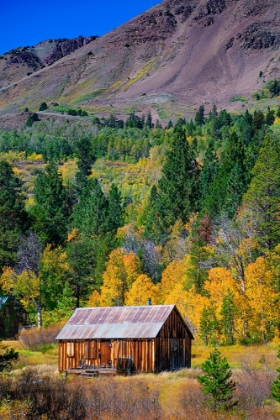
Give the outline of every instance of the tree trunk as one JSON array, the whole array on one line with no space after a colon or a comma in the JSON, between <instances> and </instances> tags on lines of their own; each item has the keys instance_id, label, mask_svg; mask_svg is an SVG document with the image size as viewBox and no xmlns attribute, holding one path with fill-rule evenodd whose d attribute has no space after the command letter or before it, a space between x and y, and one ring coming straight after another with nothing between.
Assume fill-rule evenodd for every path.
<instances>
[{"instance_id":1,"label":"tree trunk","mask_svg":"<svg viewBox=\"0 0 280 420\"><path fill-rule=\"evenodd\" d=\"M38 329L41 329L42 327L42 308L41 303L37 303L37 309L38 325Z\"/></svg>"}]
</instances>

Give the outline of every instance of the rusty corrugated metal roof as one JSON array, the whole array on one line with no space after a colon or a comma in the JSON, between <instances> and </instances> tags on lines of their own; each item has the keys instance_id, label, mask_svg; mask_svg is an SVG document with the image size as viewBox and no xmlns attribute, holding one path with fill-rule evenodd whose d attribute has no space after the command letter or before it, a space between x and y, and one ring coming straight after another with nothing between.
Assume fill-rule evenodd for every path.
<instances>
[{"instance_id":1,"label":"rusty corrugated metal roof","mask_svg":"<svg viewBox=\"0 0 280 420\"><path fill-rule=\"evenodd\" d=\"M155 338L175 306L176 305L153 305L149 306L111 307L80 308L76 309L74 313L57 337L57 340L100 339L118 339L129 338L134 339Z\"/></svg>"}]
</instances>

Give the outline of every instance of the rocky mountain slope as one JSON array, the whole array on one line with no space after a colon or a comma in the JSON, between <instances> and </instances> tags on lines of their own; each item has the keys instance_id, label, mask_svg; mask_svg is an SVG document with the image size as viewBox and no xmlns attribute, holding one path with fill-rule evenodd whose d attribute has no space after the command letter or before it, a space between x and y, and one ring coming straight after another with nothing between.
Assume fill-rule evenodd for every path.
<instances>
[{"instance_id":1,"label":"rocky mountain slope","mask_svg":"<svg viewBox=\"0 0 280 420\"><path fill-rule=\"evenodd\" d=\"M68 39L46 40L34 46L19 47L6 53L0 57L0 88L2 88L18 81L45 67L68 55L97 38L96 36L84 37L81 36L73 39Z\"/></svg>"},{"instance_id":2,"label":"rocky mountain slope","mask_svg":"<svg viewBox=\"0 0 280 420\"><path fill-rule=\"evenodd\" d=\"M39 65L35 60L32 68L34 72L28 76L24 75L20 80L9 79L2 66L0 74L0 113L4 114L23 110L24 106L35 107L43 101L90 107L110 105L114 107L122 107L134 103L144 107L161 102L188 104L194 107L202 103L230 108L236 106L235 99L241 96L249 101L253 92L261 88L265 81L280 77L280 11L279 0L267 0L263 2L256 0L165 0L148 11L98 39L93 40L72 53L54 61L52 53L45 55L44 61L38 52L42 45L36 46ZM10 57L11 69L20 64ZM27 55L33 53L32 48L22 52Z\"/></svg>"}]
</instances>

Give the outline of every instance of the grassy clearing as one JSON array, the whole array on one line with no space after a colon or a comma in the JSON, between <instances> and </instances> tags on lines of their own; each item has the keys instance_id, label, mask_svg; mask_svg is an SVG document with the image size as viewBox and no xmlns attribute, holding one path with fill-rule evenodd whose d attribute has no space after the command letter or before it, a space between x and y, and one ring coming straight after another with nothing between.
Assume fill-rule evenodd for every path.
<instances>
[{"instance_id":1,"label":"grassy clearing","mask_svg":"<svg viewBox=\"0 0 280 420\"><path fill-rule=\"evenodd\" d=\"M239 345L219 347L222 356L226 357L232 369L241 370L241 369L264 370L276 370L278 361L277 354L279 346L277 343L270 343L251 346L243 346ZM18 341L3 341L0 348L4 351L8 348L13 347L20 355L19 365L14 366L18 369L20 364L23 367L29 366L48 365L57 366L58 358L58 348L57 344L48 345L42 346L39 352L30 350ZM208 357L212 349L205 346L194 345L192 352L192 369L182 369L176 372L164 372L157 375L149 374L141 374L136 377L143 377L150 381L154 381L156 377L169 382L175 382L187 379L192 380L196 378L200 371L201 365Z\"/></svg>"},{"instance_id":2,"label":"grassy clearing","mask_svg":"<svg viewBox=\"0 0 280 420\"><path fill-rule=\"evenodd\" d=\"M78 413L79 407L78 401L82 398L82 406L86 409L85 416L76 418L109 420L117 417L121 419L132 418L136 420L145 419L148 415L151 420L167 420L176 419L201 420L214 419L225 420L229 418L233 420L270 420L279 418L280 405L270 398L270 388L276 374L277 354L278 345L273 343L267 345L220 347L221 355L226 356L232 368L234 379L237 385L235 397L240 403L235 414L221 413L211 413L205 405L205 397L197 380L198 375L202 373L200 367L212 349L202 346L195 345L193 349L193 369L182 369L176 372L163 372L159 374L139 374L128 377L119 376L111 378L90 378L86 380L75 376L69 376L66 381L57 371L57 346L34 352L22 347L20 343L16 341L2 342L2 348L14 347L20 354L20 359L15 366L14 370L0 382L0 393L4 395L9 386L9 380L13 384L15 395L13 402L9 400L5 406L0 404L0 411L2 418L9 419L13 417L2 417L2 410L8 410L10 414L16 412L16 404L22 411L27 400L35 405L26 407L26 413L32 411L33 418L37 418L35 414L38 405L50 392L52 396L51 410L57 410L57 415L46 414L45 419L52 418L61 418L60 406L57 401L66 400L66 407L73 406L68 417L63 418L75 420L74 413ZM28 381L32 389L17 387L16 383L20 384L22 380ZM98 417L91 417L93 403L98 411ZM29 400L31 394L35 399ZM47 410L45 406L40 409ZM21 419L27 419L22 415Z\"/></svg>"},{"instance_id":3,"label":"grassy clearing","mask_svg":"<svg viewBox=\"0 0 280 420\"><path fill-rule=\"evenodd\" d=\"M251 346L245 346L239 345L219 347L222 356L227 358L230 365L233 369L240 369L245 366L255 369L272 368L272 369L276 368L277 360L277 350L279 346L277 343L270 343L266 344L262 344ZM199 368L201 365L209 355L212 349L204 346L198 346L194 345L192 352L192 368Z\"/></svg>"}]
</instances>

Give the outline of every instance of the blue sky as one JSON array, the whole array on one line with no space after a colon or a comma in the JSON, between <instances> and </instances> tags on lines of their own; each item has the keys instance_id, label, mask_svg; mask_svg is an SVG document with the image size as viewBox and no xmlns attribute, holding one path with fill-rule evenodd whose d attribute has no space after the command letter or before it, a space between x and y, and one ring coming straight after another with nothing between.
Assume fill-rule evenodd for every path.
<instances>
[{"instance_id":1,"label":"blue sky","mask_svg":"<svg viewBox=\"0 0 280 420\"><path fill-rule=\"evenodd\" d=\"M119 26L134 17L162 1L158 0L133 0L129 1L125 0L79 0L0 0L0 14L1 18L0 29L0 55L14 48L21 46L32 46L46 39L69 38L73 38L82 35L86 36L93 35L102 35Z\"/></svg>"}]
</instances>

